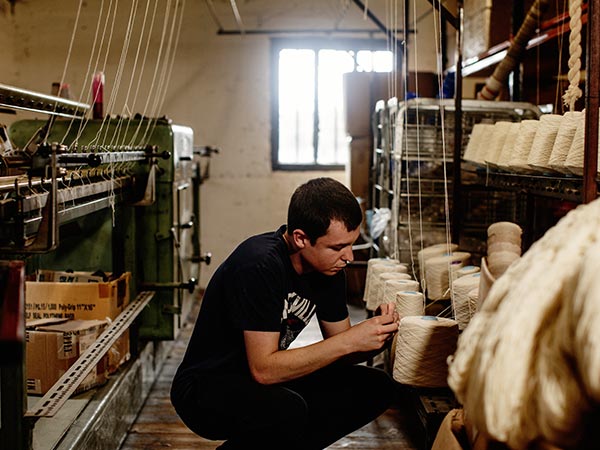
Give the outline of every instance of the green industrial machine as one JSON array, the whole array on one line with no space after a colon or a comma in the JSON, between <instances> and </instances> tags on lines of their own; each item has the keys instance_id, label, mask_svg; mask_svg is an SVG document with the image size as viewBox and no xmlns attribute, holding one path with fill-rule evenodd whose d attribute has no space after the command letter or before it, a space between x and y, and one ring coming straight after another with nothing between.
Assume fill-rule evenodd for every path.
<instances>
[{"instance_id":1,"label":"green industrial machine","mask_svg":"<svg viewBox=\"0 0 600 450\"><path fill-rule=\"evenodd\" d=\"M57 147L56 202L55 224L50 223L51 182L45 173L40 173L36 184L30 175L23 186L15 188L14 176L0 185L8 199L3 203L0 232L1 252L31 254L26 257L28 273L39 269L120 272L132 272L131 298L142 290L157 290L154 299L141 315L139 322L139 336L144 339L174 339L180 324L181 316L186 317L189 311L199 276L200 262L210 262L210 255L201 255L199 238L200 164L194 154L193 132L190 128L171 124L167 119L103 120L88 121L82 133L72 120L55 120L45 140ZM26 149L31 138L44 132L47 122L34 120L23 120L14 123L8 129L10 140L15 147ZM46 170L43 160L50 160L50 150L37 150L33 157L43 162L33 162ZM129 144L145 133L144 145ZM49 236L53 225L59 226L53 243ZM14 164L5 156L6 170L14 170ZM101 140L109 141L120 134L119 143L97 143ZM38 245L38 241L44 241L46 247Z\"/></svg>"},{"instance_id":2,"label":"green industrial machine","mask_svg":"<svg viewBox=\"0 0 600 450\"><path fill-rule=\"evenodd\" d=\"M130 272L130 299L145 298L143 305L130 317L132 362L124 372L121 388L110 388L98 407L110 409L112 404L122 404L120 414L134 417L148 387L136 387L141 373L158 368L163 342L174 339L198 296L197 287L201 264L210 262L210 253L202 254L200 247L200 186L208 173L201 171L200 157L218 151L209 147L195 148L192 128L173 124L165 118L109 118L92 120L84 117L88 106L67 100L0 85L0 103L19 109L29 109L48 114L49 120L19 120L6 127L0 125L0 261L0 318L0 433L0 446L17 450L30 450L37 417L32 417L25 392L25 368L24 293L25 279L40 269L120 274ZM99 410L89 414L94 420L93 429L118 426L105 421L119 419L113 414L104 414ZM76 439L96 440L108 448L115 443L90 432L76 434ZM90 448L91 441L65 444L71 448ZM69 439L68 425L63 439Z\"/></svg>"}]
</instances>

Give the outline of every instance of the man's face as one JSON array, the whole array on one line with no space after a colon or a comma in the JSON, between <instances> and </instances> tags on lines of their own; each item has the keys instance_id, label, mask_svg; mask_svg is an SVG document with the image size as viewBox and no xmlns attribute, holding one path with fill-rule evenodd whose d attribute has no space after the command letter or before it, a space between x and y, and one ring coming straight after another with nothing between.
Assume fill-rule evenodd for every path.
<instances>
[{"instance_id":1,"label":"man's face","mask_svg":"<svg viewBox=\"0 0 600 450\"><path fill-rule=\"evenodd\" d=\"M348 231L344 223L336 220L332 220L326 234L318 238L313 246L309 240L301 253L304 260L312 269L327 275L334 275L346 267L347 263L353 261L352 245L356 240L360 233L359 227L352 231Z\"/></svg>"}]
</instances>

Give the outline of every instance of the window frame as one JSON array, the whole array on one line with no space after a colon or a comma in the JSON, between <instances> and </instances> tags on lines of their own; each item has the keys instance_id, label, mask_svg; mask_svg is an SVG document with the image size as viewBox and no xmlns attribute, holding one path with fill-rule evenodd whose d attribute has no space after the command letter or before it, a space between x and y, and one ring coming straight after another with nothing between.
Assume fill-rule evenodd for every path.
<instances>
[{"instance_id":1,"label":"window frame","mask_svg":"<svg viewBox=\"0 0 600 450\"><path fill-rule=\"evenodd\" d=\"M319 123L318 100L318 51L324 49L354 51L358 52L362 50L371 51L390 50L388 42L383 39L355 39L349 38L341 39L333 39L329 37L289 38L276 37L271 39L271 159L273 171L314 171L345 170L345 164L319 164L316 160L316 154L318 150L318 131ZM279 52L284 49L313 49L317 54L317 62L315 66L315 105L313 121L313 149L315 153L315 162L310 164L298 164L280 163L278 159L279 147Z\"/></svg>"}]
</instances>

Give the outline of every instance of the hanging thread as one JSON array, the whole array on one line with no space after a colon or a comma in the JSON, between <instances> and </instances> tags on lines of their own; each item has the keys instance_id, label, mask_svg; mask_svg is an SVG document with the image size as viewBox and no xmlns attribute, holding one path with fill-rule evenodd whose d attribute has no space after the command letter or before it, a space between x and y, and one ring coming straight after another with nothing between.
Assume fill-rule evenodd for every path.
<instances>
[{"instance_id":1,"label":"hanging thread","mask_svg":"<svg viewBox=\"0 0 600 450\"><path fill-rule=\"evenodd\" d=\"M568 106L570 111L574 111L576 100L582 96L582 92L579 87L581 66L581 56L582 52L581 45L581 31L582 27L581 16L581 0L569 0L570 27L569 44L569 55L568 65L569 69L568 74L569 86L563 97L565 106Z\"/></svg>"}]
</instances>

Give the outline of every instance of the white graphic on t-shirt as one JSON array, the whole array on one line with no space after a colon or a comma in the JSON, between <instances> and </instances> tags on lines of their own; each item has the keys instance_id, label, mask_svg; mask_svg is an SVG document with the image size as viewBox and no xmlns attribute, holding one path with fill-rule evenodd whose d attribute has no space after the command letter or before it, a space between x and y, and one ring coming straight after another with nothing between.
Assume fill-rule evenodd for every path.
<instances>
[{"instance_id":1,"label":"white graphic on t-shirt","mask_svg":"<svg viewBox=\"0 0 600 450\"><path fill-rule=\"evenodd\" d=\"M300 297L296 292L290 292L284 302L284 307L282 312L280 340L279 345L280 350L287 349L292 342L309 322L315 312L316 306L310 300Z\"/></svg>"}]
</instances>

